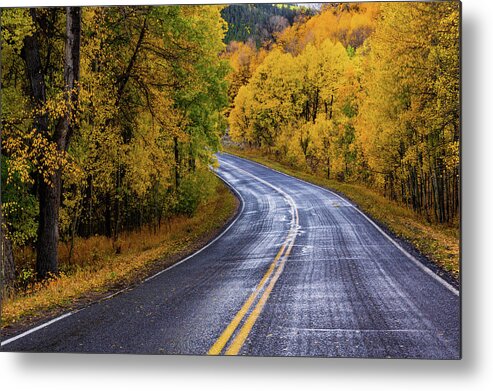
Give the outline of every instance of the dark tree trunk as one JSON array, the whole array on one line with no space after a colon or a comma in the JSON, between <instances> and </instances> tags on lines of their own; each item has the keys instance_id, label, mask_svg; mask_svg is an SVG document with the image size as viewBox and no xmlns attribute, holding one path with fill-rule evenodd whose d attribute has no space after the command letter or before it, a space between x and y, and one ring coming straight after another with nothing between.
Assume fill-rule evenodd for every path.
<instances>
[{"instance_id":1,"label":"dark tree trunk","mask_svg":"<svg viewBox=\"0 0 493 391\"><path fill-rule=\"evenodd\" d=\"M50 273L58 273L58 248L59 232L58 228L59 224L59 211L61 191L61 172L58 170L51 178L52 183L48 184L41 177L38 184L39 204L39 217L37 237L37 247L36 270L38 278L44 278Z\"/></svg>"},{"instance_id":2,"label":"dark tree trunk","mask_svg":"<svg viewBox=\"0 0 493 391\"><path fill-rule=\"evenodd\" d=\"M60 176L55 173L52 177L53 184L47 184L43 179L42 175L38 175L39 206L40 212L38 227L36 268L39 277L42 278L46 276L48 272L57 272L58 213L59 198L53 186L60 181L56 179ZM27 36L24 40L24 45L22 51L22 56L25 62L31 90L33 107L35 110L43 107L46 102L46 88L43 69L41 63L39 44L37 32L31 36ZM43 134L49 137L48 126L48 118L46 114L38 114L34 119L34 125L38 132ZM37 17L35 8L30 10L32 19L36 24Z\"/></svg>"},{"instance_id":3,"label":"dark tree trunk","mask_svg":"<svg viewBox=\"0 0 493 391\"><path fill-rule=\"evenodd\" d=\"M333 119L332 118L333 112L333 103L334 95L331 95L330 109L329 120Z\"/></svg>"},{"instance_id":4,"label":"dark tree trunk","mask_svg":"<svg viewBox=\"0 0 493 391\"><path fill-rule=\"evenodd\" d=\"M1 318L1 314L3 293L13 285L15 274L15 266L11 243L6 234L6 227L4 223L2 210L1 197L1 191L2 187L1 178L0 179L0 320ZM2 113L1 95L2 81L2 70L0 66L0 120ZM0 122L0 148L2 143L2 126ZM2 11L0 8L0 34L1 32L1 21ZM0 59L1 57L1 51L2 47L0 41ZM1 158L1 149L0 151L0 160ZM0 162L0 169L1 167L1 160Z\"/></svg>"},{"instance_id":5,"label":"dark tree trunk","mask_svg":"<svg viewBox=\"0 0 493 391\"><path fill-rule=\"evenodd\" d=\"M1 212L1 204L0 207L0 319L2 318L2 314L3 302L4 293L7 293L13 286L14 281L15 277L15 267L11 244L9 239L5 234L4 226L3 221L3 216Z\"/></svg>"},{"instance_id":6,"label":"dark tree trunk","mask_svg":"<svg viewBox=\"0 0 493 391\"><path fill-rule=\"evenodd\" d=\"M105 196L105 236L109 238L112 236L112 202L110 192L108 191Z\"/></svg>"},{"instance_id":7,"label":"dark tree trunk","mask_svg":"<svg viewBox=\"0 0 493 391\"><path fill-rule=\"evenodd\" d=\"M38 175L39 208L40 210L38 230L36 269L39 278L44 278L50 273L58 273L59 210L61 197L61 170L57 170L50 176L50 183L46 182L42 176ZM69 103L67 113L57 124L52 140L57 144L58 151L62 152L66 151L75 127L74 120L77 108L77 82L79 78L80 58L80 41L81 11L80 7L66 7L66 32L64 74L66 98ZM32 94L34 108L41 108L46 102L46 93L45 76L41 63L38 37L36 33L25 38L22 53L26 66ZM35 128L49 139L48 118L46 114L37 116L34 120ZM37 18L36 10L31 8L31 16L36 25Z\"/></svg>"},{"instance_id":8,"label":"dark tree trunk","mask_svg":"<svg viewBox=\"0 0 493 391\"><path fill-rule=\"evenodd\" d=\"M326 161L326 169L327 179L330 179L331 166L330 163L330 158L331 157L327 156Z\"/></svg>"},{"instance_id":9,"label":"dark tree trunk","mask_svg":"<svg viewBox=\"0 0 493 391\"><path fill-rule=\"evenodd\" d=\"M176 136L173 138L174 144L174 148L175 168L175 187L177 190L180 184L180 163L179 148L178 139Z\"/></svg>"},{"instance_id":10,"label":"dark tree trunk","mask_svg":"<svg viewBox=\"0 0 493 391\"><path fill-rule=\"evenodd\" d=\"M10 239L6 236L3 216L0 212L0 231L1 241L0 243L1 249L0 249L2 281L4 285L0 289L12 287L15 277L15 267L12 249Z\"/></svg>"},{"instance_id":11,"label":"dark tree trunk","mask_svg":"<svg viewBox=\"0 0 493 391\"><path fill-rule=\"evenodd\" d=\"M31 91L34 109L40 109L46 104L46 89L44 77L44 72L41 63L38 38L38 34L34 32L34 35L25 37L23 48L21 54L25 63ZM38 132L47 134L48 130L48 118L46 114L43 115L39 114L34 119L34 125ZM34 23L36 23L36 10L31 8L30 12Z\"/></svg>"},{"instance_id":12,"label":"dark tree trunk","mask_svg":"<svg viewBox=\"0 0 493 391\"><path fill-rule=\"evenodd\" d=\"M66 99L68 103L68 109L65 118L61 123L55 137L60 150L67 151L72 136L76 127L76 119L78 108L78 83L80 76L80 56L81 34L81 7L66 7L66 32L65 53L64 76L66 95Z\"/></svg>"},{"instance_id":13,"label":"dark tree trunk","mask_svg":"<svg viewBox=\"0 0 493 391\"><path fill-rule=\"evenodd\" d=\"M315 93L315 97L313 105L312 118L312 122L315 123L317 115L319 103L319 90L317 89Z\"/></svg>"}]
</instances>

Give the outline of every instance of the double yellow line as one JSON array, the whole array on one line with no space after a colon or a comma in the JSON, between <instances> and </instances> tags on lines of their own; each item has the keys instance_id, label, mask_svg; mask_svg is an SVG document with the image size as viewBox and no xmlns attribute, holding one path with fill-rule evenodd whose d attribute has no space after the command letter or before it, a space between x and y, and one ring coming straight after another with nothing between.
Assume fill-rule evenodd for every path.
<instances>
[{"instance_id":1,"label":"double yellow line","mask_svg":"<svg viewBox=\"0 0 493 391\"><path fill-rule=\"evenodd\" d=\"M269 296L284 268L285 263L289 256L297 234L299 225L298 212L293 202L291 202L293 217L291 228L287 237L276 256L254 291L249 297L235 316L222 333L208 352L209 355L219 355L228 343L238 327L245 317L247 317L240 329L234 337L225 352L224 355L237 355L243 346L250 332L259 316L267 301ZM263 291L255 306L248 316L246 316L262 291Z\"/></svg>"}]
</instances>

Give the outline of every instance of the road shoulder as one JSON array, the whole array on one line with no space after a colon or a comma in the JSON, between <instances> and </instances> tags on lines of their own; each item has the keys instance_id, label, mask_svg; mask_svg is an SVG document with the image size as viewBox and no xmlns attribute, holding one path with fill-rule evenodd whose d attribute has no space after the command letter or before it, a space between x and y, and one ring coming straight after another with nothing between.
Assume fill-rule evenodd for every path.
<instances>
[{"instance_id":1,"label":"road shoulder","mask_svg":"<svg viewBox=\"0 0 493 391\"><path fill-rule=\"evenodd\" d=\"M132 289L156 274L167 269L198 251L216 238L233 223L240 212L241 204L237 195L228 185L220 180L218 190L211 201L200 207L196 215L190 219L189 227L176 233L173 245L168 245L165 250L159 246L144 251L140 254L127 254L123 256L114 256L123 262L140 258L136 267L130 267L114 278L101 277L102 284L76 293L72 292L54 298L50 301L37 300L36 294L4 303L1 336L2 341L69 312L78 311L91 305L105 300L115 295Z\"/></svg>"},{"instance_id":2,"label":"road shoulder","mask_svg":"<svg viewBox=\"0 0 493 391\"><path fill-rule=\"evenodd\" d=\"M283 164L267 156L263 155L258 151L248 151L227 147L225 152L267 167L328 190L348 200L357 208L367 215L385 232L392 237L408 252L420 262L455 288L459 290L460 282L460 235L457 229L430 224L421 219L408 209L391 202L375 192L360 185L343 183L333 180L328 181L324 179Z\"/></svg>"}]
</instances>

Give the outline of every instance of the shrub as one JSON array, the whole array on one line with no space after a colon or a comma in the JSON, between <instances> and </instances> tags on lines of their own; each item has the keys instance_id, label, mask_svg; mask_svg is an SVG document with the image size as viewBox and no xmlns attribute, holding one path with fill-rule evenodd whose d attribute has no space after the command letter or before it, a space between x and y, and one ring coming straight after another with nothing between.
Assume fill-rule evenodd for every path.
<instances>
[{"instance_id":1,"label":"shrub","mask_svg":"<svg viewBox=\"0 0 493 391\"><path fill-rule=\"evenodd\" d=\"M177 193L176 212L182 214L189 216L193 216L199 205L202 202L209 198L216 187L216 180L212 173L208 171L198 171L183 178Z\"/></svg>"}]
</instances>

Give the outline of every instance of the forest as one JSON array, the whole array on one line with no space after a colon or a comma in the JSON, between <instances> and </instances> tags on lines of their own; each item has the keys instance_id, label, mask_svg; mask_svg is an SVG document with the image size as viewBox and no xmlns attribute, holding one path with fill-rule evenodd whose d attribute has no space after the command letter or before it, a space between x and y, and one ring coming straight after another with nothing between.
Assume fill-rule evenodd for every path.
<instances>
[{"instance_id":1,"label":"forest","mask_svg":"<svg viewBox=\"0 0 493 391\"><path fill-rule=\"evenodd\" d=\"M287 27L292 25L296 21L298 22L303 19L314 15L314 11L307 7L291 4L270 4L258 3L256 4L232 4L226 7L221 11L221 15L228 24L228 28L224 40L226 44L234 41L241 42L252 42L258 47L264 46L275 41L276 34L282 31Z\"/></svg>"},{"instance_id":2,"label":"forest","mask_svg":"<svg viewBox=\"0 0 493 391\"><path fill-rule=\"evenodd\" d=\"M240 145L258 149L284 163L324 177L346 182L356 182L377 190L388 198L408 207L428 221L457 226L460 207L460 167L459 163L460 117L459 2L408 3L349 3L326 5L320 14L287 28L276 36L276 44L269 49L257 49L247 42L229 44L227 55L235 71L228 76L230 97L229 134L232 140Z\"/></svg>"},{"instance_id":3,"label":"forest","mask_svg":"<svg viewBox=\"0 0 493 391\"><path fill-rule=\"evenodd\" d=\"M59 243L73 244L76 237L106 236L116 243L122 232L149 225L159 226L172 215L183 214L192 215L210 185L208 166L213 163L212 152L217 150L226 123L221 113L227 102L225 77L229 68L226 60L219 57L224 48L223 38L227 27L220 15L220 7L206 6L183 7L119 7L2 9L2 229L5 252L4 279L6 286L16 279L15 258L36 258L23 271L42 279L59 272ZM27 247L36 253L24 256Z\"/></svg>"},{"instance_id":4,"label":"forest","mask_svg":"<svg viewBox=\"0 0 493 391\"><path fill-rule=\"evenodd\" d=\"M225 136L240 148L256 150L285 164L325 178L363 185L410 209L430 222L458 228L460 211L460 116L459 1L420 3L331 3L316 11L276 5L88 7L45 8L13 8L1 10L1 175L2 277L4 286L17 290L32 281L41 281L74 270L66 267L76 255L78 239L106 238L114 254L120 254L122 237L138 229L158 232L174 216L192 216L214 190L215 183L210 168ZM64 252L65 266L61 268L61 248Z\"/></svg>"}]
</instances>

